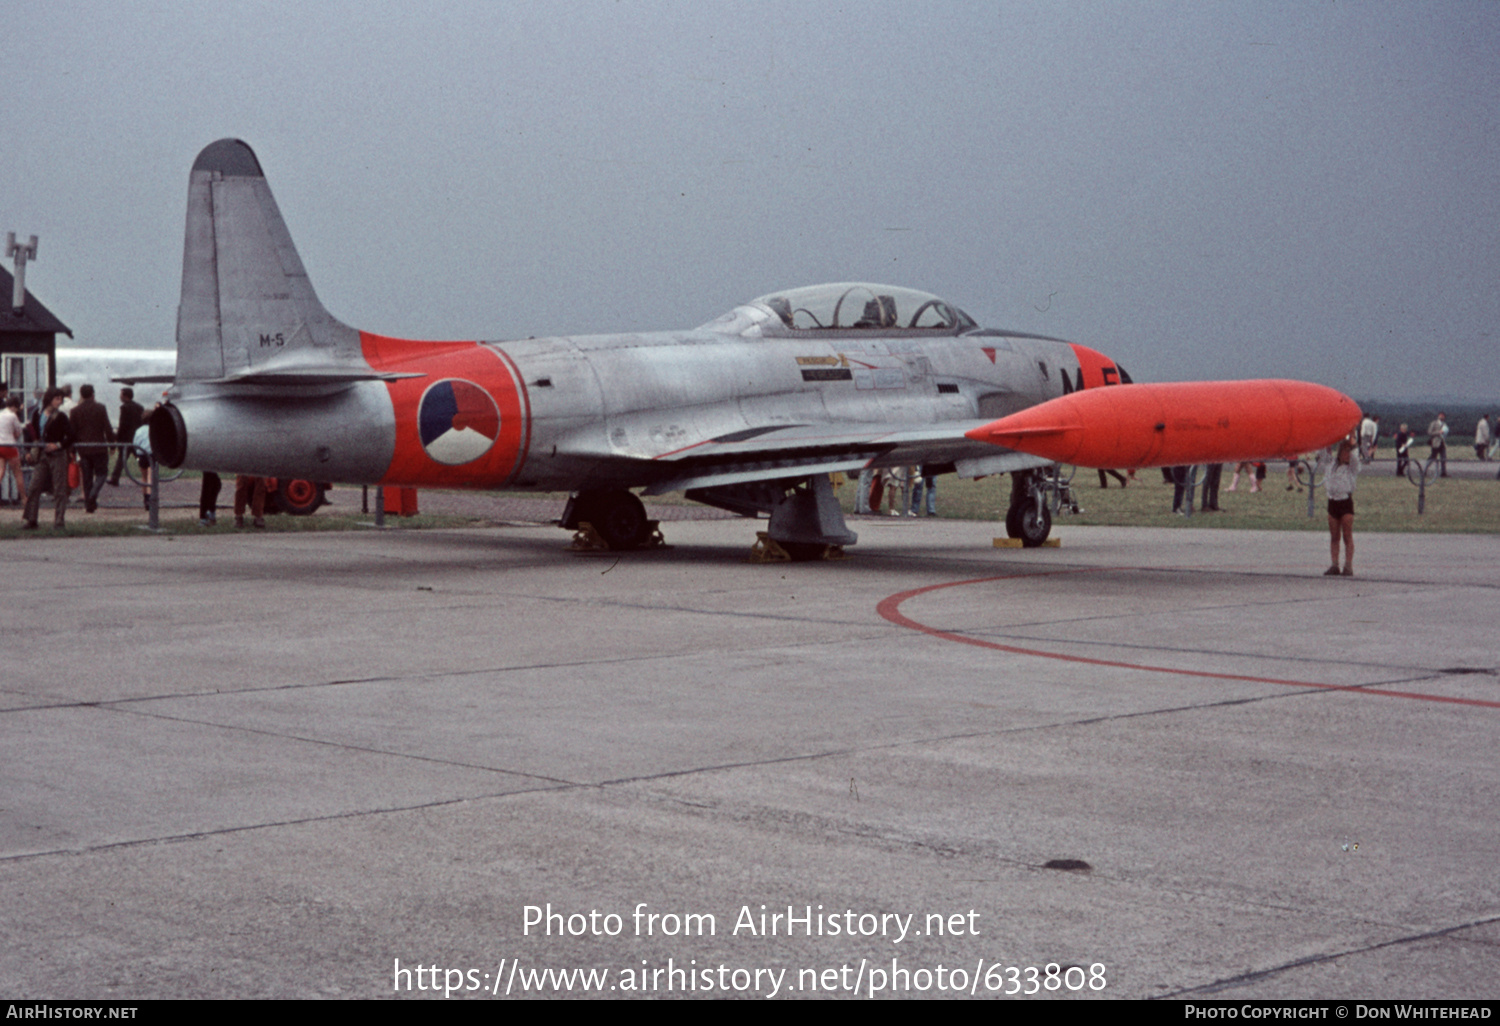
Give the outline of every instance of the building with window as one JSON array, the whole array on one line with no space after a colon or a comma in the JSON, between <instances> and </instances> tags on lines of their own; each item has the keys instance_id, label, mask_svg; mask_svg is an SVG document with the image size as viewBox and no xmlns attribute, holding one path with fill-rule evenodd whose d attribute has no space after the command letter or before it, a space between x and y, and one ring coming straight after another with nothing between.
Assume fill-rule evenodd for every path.
<instances>
[{"instance_id":1,"label":"building with window","mask_svg":"<svg viewBox=\"0 0 1500 1026\"><path fill-rule=\"evenodd\" d=\"M0 381L6 382L12 394L22 395L28 415L43 391L56 383L56 335L61 332L72 339L72 332L27 290L24 297L24 306L19 312L12 308L14 278L10 270L0 267Z\"/></svg>"}]
</instances>

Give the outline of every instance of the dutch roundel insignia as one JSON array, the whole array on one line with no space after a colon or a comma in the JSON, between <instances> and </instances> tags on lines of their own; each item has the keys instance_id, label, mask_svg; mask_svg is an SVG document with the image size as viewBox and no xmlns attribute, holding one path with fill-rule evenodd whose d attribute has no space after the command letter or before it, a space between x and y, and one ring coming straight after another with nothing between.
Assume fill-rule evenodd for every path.
<instances>
[{"instance_id":1,"label":"dutch roundel insignia","mask_svg":"<svg viewBox=\"0 0 1500 1026\"><path fill-rule=\"evenodd\" d=\"M485 390L472 382L449 378L431 385L421 399L418 418L421 443L431 459L446 465L457 466L480 459L493 445L500 431L500 414L495 402Z\"/></svg>"}]
</instances>

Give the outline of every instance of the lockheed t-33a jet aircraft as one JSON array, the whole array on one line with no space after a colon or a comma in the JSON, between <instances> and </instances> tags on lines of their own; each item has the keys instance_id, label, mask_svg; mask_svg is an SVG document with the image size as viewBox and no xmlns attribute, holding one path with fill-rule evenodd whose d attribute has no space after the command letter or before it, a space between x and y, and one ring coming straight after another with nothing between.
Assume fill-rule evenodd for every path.
<instances>
[{"instance_id":1,"label":"lockheed t-33a jet aircraft","mask_svg":"<svg viewBox=\"0 0 1500 1026\"><path fill-rule=\"evenodd\" d=\"M1329 444L1349 431L1360 417L1351 400L1323 386L1283 381L1137 385L1115 361L1088 347L1040 336L980 327L959 308L931 294L881 285L844 283L786 290L754 299L693 330L494 341L409 341L356 330L331 317L317 298L253 150L242 141L225 138L200 152L190 174L175 383L149 424L154 453L167 466L356 484L571 492L562 527L589 523L611 548L630 549L648 538L646 514L638 496L680 491L697 501L747 515L768 514L768 535L795 558L814 558L855 542L832 492L829 474L914 464L967 477L1014 474L1007 530L1030 546L1042 544L1051 527L1037 472L1059 460L1087 466L1140 467L1297 454Z\"/></svg>"}]
</instances>

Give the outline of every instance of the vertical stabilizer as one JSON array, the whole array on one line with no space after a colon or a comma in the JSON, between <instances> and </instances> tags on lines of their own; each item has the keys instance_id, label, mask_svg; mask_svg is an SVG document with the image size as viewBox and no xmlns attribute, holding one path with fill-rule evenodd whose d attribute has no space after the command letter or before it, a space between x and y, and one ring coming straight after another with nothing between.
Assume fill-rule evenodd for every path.
<instances>
[{"instance_id":1,"label":"vertical stabilizer","mask_svg":"<svg viewBox=\"0 0 1500 1026\"><path fill-rule=\"evenodd\" d=\"M177 383L213 380L275 370L346 365L369 370L362 357L358 333L330 316L317 298L253 150L241 140L222 139L201 150L190 174L181 297L177 328Z\"/></svg>"}]
</instances>

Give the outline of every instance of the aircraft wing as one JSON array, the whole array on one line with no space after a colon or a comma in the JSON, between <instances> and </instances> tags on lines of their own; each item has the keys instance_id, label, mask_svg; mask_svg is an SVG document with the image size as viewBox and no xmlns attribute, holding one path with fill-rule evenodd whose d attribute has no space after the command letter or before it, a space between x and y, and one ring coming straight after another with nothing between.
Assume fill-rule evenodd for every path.
<instances>
[{"instance_id":1,"label":"aircraft wing","mask_svg":"<svg viewBox=\"0 0 1500 1026\"><path fill-rule=\"evenodd\" d=\"M974 477L1044 466L1052 461L1041 457L1014 451L995 453L993 445L977 444L965 435L988 422L977 420L917 426L807 424L763 427L727 434L664 453L651 460L653 481L644 492L649 495L816 474L859 471L872 466L896 466L952 463L960 476Z\"/></svg>"}]
</instances>

